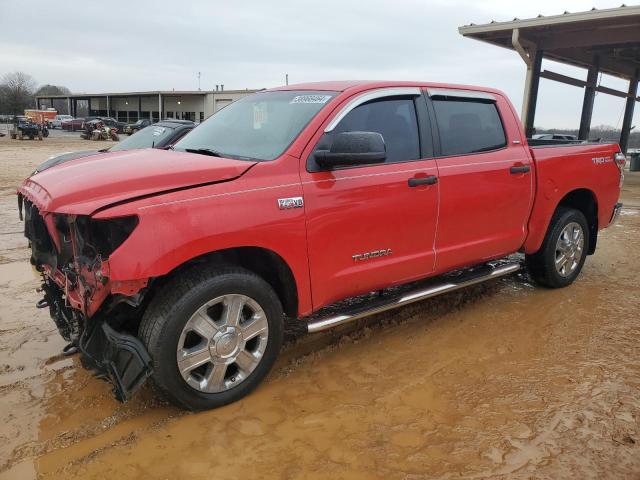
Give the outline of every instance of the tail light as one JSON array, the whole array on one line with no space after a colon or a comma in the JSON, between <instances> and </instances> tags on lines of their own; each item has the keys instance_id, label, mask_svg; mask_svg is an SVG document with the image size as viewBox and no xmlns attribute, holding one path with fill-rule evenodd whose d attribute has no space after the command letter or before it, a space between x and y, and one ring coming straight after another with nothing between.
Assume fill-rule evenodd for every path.
<instances>
[{"instance_id":1,"label":"tail light","mask_svg":"<svg viewBox=\"0 0 640 480\"><path fill-rule=\"evenodd\" d=\"M626 157L623 152L619 152L614 155L614 161L618 168L619 168L620 174L620 181L619 185L621 189L622 186L624 181L624 168L626 164Z\"/></svg>"}]
</instances>

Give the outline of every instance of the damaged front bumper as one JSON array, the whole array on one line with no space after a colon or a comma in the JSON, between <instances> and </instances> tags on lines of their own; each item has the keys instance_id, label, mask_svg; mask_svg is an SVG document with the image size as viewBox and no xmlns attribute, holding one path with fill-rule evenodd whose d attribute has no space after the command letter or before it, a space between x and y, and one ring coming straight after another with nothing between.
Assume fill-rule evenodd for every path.
<instances>
[{"instance_id":1,"label":"damaged front bumper","mask_svg":"<svg viewBox=\"0 0 640 480\"><path fill-rule=\"evenodd\" d=\"M132 335L117 332L104 321L94 320L88 323L81 336L78 346L81 352L81 360L84 367L94 372L97 377L105 380L112 384L115 397L122 402L129 400L145 381L153 372L150 356L141 341Z\"/></svg>"},{"instance_id":2,"label":"damaged front bumper","mask_svg":"<svg viewBox=\"0 0 640 480\"><path fill-rule=\"evenodd\" d=\"M63 338L80 348L82 365L93 371L98 377L112 383L115 397L121 401L127 401L152 373L151 359L142 342L124 330L135 331L135 326L129 313L134 312L141 302L147 280L123 281L112 281L108 257L125 240L137 223L136 218L117 219L113 221L93 221L89 216L59 215L48 212L41 212L33 202L19 197L21 215L24 206L25 235L29 240L32 253L31 262L42 275L42 285L43 299L36 304L38 308L48 308L51 316Z\"/></svg>"}]
</instances>

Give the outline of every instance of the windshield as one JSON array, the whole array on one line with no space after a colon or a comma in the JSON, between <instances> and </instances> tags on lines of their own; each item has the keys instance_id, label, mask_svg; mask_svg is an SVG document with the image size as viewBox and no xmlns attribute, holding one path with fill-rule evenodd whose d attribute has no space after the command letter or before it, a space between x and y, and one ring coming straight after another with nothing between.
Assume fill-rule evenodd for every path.
<instances>
[{"instance_id":1,"label":"windshield","mask_svg":"<svg viewBox=\"0 0 640 480\"><path fill-rule=\"evenodd\" d=\"M164 126L155 125L144 128L117 144L110 148L109 151L118 151L135 149L150 148L162 144L162 141L165 140L172 135L173 128Z\"/></svg>"},{"instance_id":2,"label":"windshield","mask_svg":"<svg viewBox=\"0 0 640 480\"><path fill-rule=\"evenodd\" d=\"M206 121L187 135L174 146L175 150L207 154L232 158L263 160L272 160L281 155L313 117L335 96L337 92L315 91L275 91L254 94L236 101L217 112Z\"/></svg>"}]
</instances>

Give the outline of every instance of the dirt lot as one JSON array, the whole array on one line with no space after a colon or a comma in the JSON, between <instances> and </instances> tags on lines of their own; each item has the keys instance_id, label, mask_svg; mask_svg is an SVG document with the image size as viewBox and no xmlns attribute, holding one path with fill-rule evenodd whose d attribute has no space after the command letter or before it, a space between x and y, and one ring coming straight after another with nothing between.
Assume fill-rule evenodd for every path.
<instances>
[{"instance_id":1,"label":"dirt lot","mask_svg":"<svg viewBox=\"0 0 640 480\"><path fill-rule=\"evenodd\" d=\"M16 209L15 186L39 163L52 154L93 147L75 136L55 137L39 142L0 141L0 478L265 478L407 479L422 478L640 478L640 296L637 291L640 267L640 175L628 175L623 197L627 206L618 225L602 233L597 254L589 258L580 279L568 289L553 291L535 288L522 275L406 308L337 332L290 342L268 381L247 399L219 410L190 415L156 401L147 387L128 405L113 401L108 386L82 370L77 357L65 358L58 355L64 345L47 313L35 309L37 282L32 275Z\"/></svg>"}]
</instances>

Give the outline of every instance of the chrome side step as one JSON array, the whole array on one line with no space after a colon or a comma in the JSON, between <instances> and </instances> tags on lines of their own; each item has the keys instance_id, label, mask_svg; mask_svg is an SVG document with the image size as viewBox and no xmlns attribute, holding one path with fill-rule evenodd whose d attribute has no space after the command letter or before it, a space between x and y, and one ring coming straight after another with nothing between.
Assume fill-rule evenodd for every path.
<instances>
[{"instance_id":1,"label":"chrome side step","mask_svg":"<svg viewBox=\"0 0 640 480\"><path fill-rule=\"evenodd\" d=\"M307 325L307 329L309 333L314 333L322 331L369 316L373 315L453 291L513 273L520 269L520 264L513 263L493 267L489 267L489 272L478 274L473 274L469 277L433 286L428 288L407 293L399 297L378 305L354 313L339 315L311 321Z\"/></svg>"}]
</instances>

